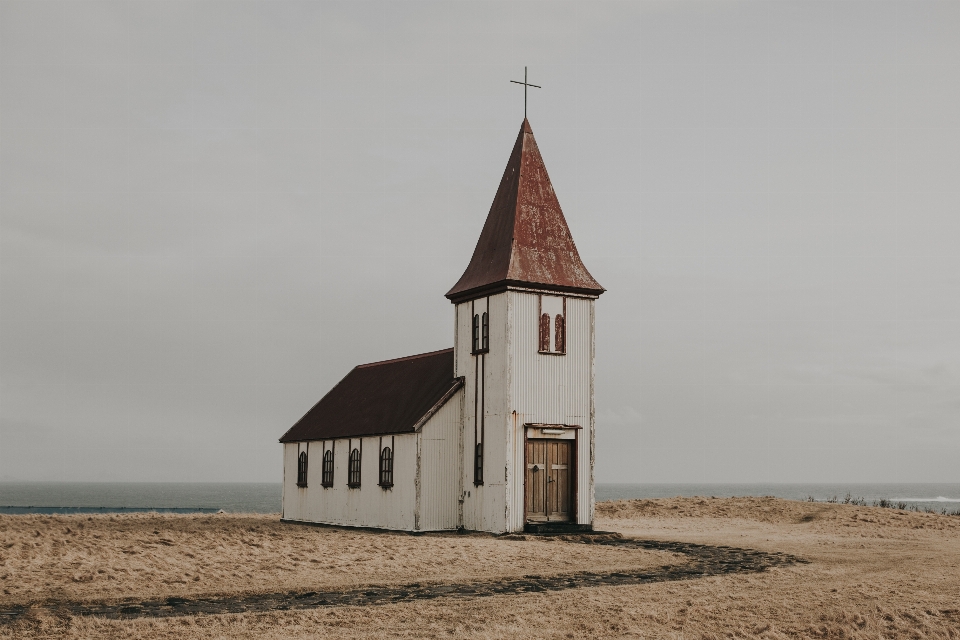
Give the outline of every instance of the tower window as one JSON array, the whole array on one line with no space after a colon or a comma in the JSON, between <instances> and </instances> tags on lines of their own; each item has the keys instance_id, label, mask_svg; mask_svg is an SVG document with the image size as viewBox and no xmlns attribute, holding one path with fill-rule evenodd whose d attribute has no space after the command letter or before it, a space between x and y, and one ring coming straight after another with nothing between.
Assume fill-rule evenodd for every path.
<instances>
[{"instance_id":1,"label":"tower window","mask_svg":"<svg viewBox=\"0 0 960 640\"><path fill-rule=\"evenodd\" d=\"M393 486L393 452L390 447L386 447L381 450L379 465L379 486L386 488Z\"/></svg>"},{"instance_id":2,"label":"tower window","mask_svg":"<svg viewBox=\"0 0 960 640\"><path fill-rule=\"evenodd\" d=\"M544 352L550 352L551 341L550 330L550 316L548 313L544 313L540 316L539 337L539 351Z\"/></svg>"},{"instance_id":3,"label":"tower window","mask_svg":"<svg viewBox=\"0 0 960 640\"><path fill-rule=\"evenodd\" d=\"M357 488L361 486L361 455L359 449L356 448L351 451L349 459L348 486L352 488Z\"/></svg>"},{"instance_id":4,"label":"tower window","mask_svg":"<svg viewBox=\"0 0 960 640\"><path fill-rule=\"evenodd\" d=\"M322 487L332 487L334 478L334 457L333 450L327 450L324 454L323 458L322 473Z\"/></svg>"},{"instance_id":5,"label":"tower window","mask_svg":"<svg viewBox=\"0 0 960 640\"><path fill-rule=\"evenodd\" d=\"M538 350L541 354L558 355L566 355L566 310L567 304L565 296L540 295L539 313L539 343Z\"/></svg>"},{"instance_id":6,"label":"tower window","mask_svg":"<svg viewBox=\"0 0 960 640\"><path fill-rule=\"evenodd\" d=\"M555 339L555 351L559 353L565 353L565 317L558 314L555 318L555 329L554 333Z\"/></svg>"},{"instance_id":7,"label":"tower window","mask_svg":"<svg viewBox=\"0 0 960 640\"><path fill-rule=\"evenodd\" d=\"M475 444L475 474L474 485L483 485L483 442Z\"/></svg>"},{"instance_id":8,"label":"tower window","mask_svg":"<svg viewBox=\"0 0 960 640\"><path fill-rule=\"evenodd\" d=\"M297 482L297 486L302 487L307 487L307 468L308 460L306 451L301 451L298 458Z\"/></svg>"},{"instance_id":9,"label":"tower window","mask_svg":"<svg viewBox=\"0 0 960 640\"><path fill-rule=\"evenodd\" d=\"M472 354L486 353L489 349L489 322L487 312L473 315L472 334Z\"/></svg>"}]
</instances>

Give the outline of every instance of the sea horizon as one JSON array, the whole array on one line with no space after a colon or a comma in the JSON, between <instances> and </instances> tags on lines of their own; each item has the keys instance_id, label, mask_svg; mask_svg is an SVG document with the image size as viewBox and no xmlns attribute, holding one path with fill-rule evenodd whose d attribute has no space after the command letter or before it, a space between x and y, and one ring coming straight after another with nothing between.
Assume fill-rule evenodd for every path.
<instances>
[{"instance_id":1,"label":"sea horizon","mask_svg":"<svg viewBox=\"0 0 960 640\"><path fill-rule=\"evenodd\" d=\"M278 482L91 482L33 481L5 480L0 483L0 514L55 513L133 513L137 512L196 513L235 512L280 513L282 485ZM847 498L871 505L882 500L906 504L908 509L960 511L960 483L769 483L596 483L596 501L702 496L719 498L753 496L772 496L791 500L842 501Z\"/></svg>"}]
</instances>

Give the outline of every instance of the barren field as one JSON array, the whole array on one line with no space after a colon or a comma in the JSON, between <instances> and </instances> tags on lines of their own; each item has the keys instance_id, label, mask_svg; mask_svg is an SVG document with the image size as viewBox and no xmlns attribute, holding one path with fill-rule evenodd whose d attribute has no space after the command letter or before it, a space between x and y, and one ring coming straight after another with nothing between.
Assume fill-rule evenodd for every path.
<instances>
[{"instance_id":1,"label":"barren field","mask_svg":"<svg viewBox=\"0 0 960 640\"><path fill-rule=\"evenodd\" d=\"M505 540L486 535L418 535L281 524L277 515L178 515L132 514L107 516L0 516L0 606L43 602L254 593L341 588L421 582L457 582L531 574L548 575L580 570L611 571L626 568L642 568L683 561L668 553L624 550L586 545L572 545L548 538Z\"/></svg>"},{"instance_id":2,"label":"barren field","mask_svg":"<svg viewBox=\"0 0 960 640\"><path fill-rule=\"evenodd\" d=\"M476 638L960 638L960 518L847 505L794 502L769 498L717 499L680 498L599 504L597 528L645 539L670 540L790 553L810 562L753 573L624 586L603 586L475 598L454 597L372 606L325 607L295 611L112 620L58 614L43 607L12 624L0 622L0 637L135 638L426 638L453 637ZM686 558L663 552L579 544L553 539L511 539L482 536L432 535L421 536L280 525L275 516L183 516L132 515L126 516L0 516L0 609L14 605L191 595L233 594L431 582L446 584L522 576L611 571L681 564Z\"/></svg>"}]
</instances>

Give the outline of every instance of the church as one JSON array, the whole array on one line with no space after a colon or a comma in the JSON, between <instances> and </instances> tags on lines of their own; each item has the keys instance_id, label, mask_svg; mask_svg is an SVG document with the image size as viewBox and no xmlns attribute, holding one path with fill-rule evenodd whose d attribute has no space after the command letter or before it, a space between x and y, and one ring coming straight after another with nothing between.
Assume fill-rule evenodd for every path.
<instances>
[{"instance_id":1,"label":"church","mask_svg":"<svg viewBox=\"0 0 960 640\"><path fill-rule=\"evenodd\" d=\"M594 514L594 304L604 290L581 262L528 121L525 117L469 264L458 282L446 293L455 314L453 348L356 366L279 439L283 447L282 521L418 531L462 529L497 533L592 530Z\"/></svg>"}]
</instances>

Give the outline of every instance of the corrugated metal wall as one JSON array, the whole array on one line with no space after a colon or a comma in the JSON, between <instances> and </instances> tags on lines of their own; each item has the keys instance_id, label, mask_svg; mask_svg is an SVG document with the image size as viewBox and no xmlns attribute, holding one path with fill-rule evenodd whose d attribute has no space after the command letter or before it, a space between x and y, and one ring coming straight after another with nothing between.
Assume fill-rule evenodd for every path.
<instances>
[{"instance_id":1,"label":"corrugated metal wall","mask_svg":"<svg viewBox=\"0 0 960 640\"><path fill-rule=\"evenodd\" d=\"M461 388L420 430L420 473L417 528L423 530L455 529L458 525L458 502L459 486L457 479L460 474L459 443L464 393Z\"/></svg>"},{"instance_id":2,"label":"corrugated metal wall","mask_svg":"<svg viewBox=\"0 0 960 640\"><path fill-rule=\"evenodd\" d=\"M517 413L512 425L511 477L516 479L509 488L511 506L508 526L512 531L523 528L524 423L537 423L577 425L582 427L578 439L577 462L577 523L591 523L593 518L593 488L591 454L592 449L594 348L593 339L593 299L566 297L566 355L556 356L539 353L539 318L540 303L538 294L516 291L508 292L510 322L514 328L510 350L512 361L511 393L512 407Z\"/></svg>"},{"instance_id":3,"label":"corrugated metal wall","mask_svg":"<svg viewBox=\"0 0 960 640\"><path fill-rule=\"evenodd\" d=\"M361 485L358 489L347 487L350 439L326 440L326 448L334 447L334 485L328 489L321 486L323 442L309 442L308 475L308 487L296 487L296 479L298 448L305 449L308 443L284 443L284 466L283 519L350 526L364 526L406 530L413 530L416 498L415 478L417 465L417 434L394 435L394 486L388 490L379 486L379 437L362 438ZM352 447L359 447L361 438L353 438ZM389 444L389 436L384 438L384 447Z\"/></svg>"},{"instance_id":4,"label":"corrugated metal wall","mask_svg":"<svg viewBox=\"0 0 960 640\"><path fill-rule=\"evenodd\" d=\"M510 413L508 398L509 335L506 292L480 300L457 305L457 338L456 351L457 375L465 377L462 461L463 525L466 529L500 532L506 531L506 515L507 511L506 488L508 438L507 431ZM489 352L483 355L472 355L472 313L482 313L485 307L489 315ZM484 483L478 487L474 483L474 453L475 431L480 425L476 422L475 407L482 407L482 432L484 447Z\"/></svg>"},{"instance_id":5,"label":"corrugated metal wall","mask_svg":"<svg viewBox=\"0 0 960 640\"><path fill-rule=\"evenodd\" d=\"M543 355L538 352L539 335L538 328L539 301L536 294L508 292L514 309L516 339L512 349L515 357L513 372L514 409L525 417L522 422L537 422L557 424L577 424L587 428L590 414L590 397L592 362L590 333L592 300L568 297L566 301L566 314L567 334L566 355L560 356Z\"/></svg>"},{"instance_id":6,"label":"corrugated metal wall","mask_svg":"<svg viewBox=\"0 0 960 640\"><path fill-rule=\"evenodd\" d=\"M577 523L591 523L593 519L592 443L594 346L593 341L593 299L566 297L566 355L546 355L539 353L539 293L510 291L489 297L490 351L484 355L472 355L472 313L481 311L488 302L458 304L456 310L456 374L465 378L463 405L462 447L463 525L468 529L500 532L522 530L524 525L524 423L579 424L577 459ZM483 405L485 467L484 484L478 487L473 485L474 408Z\"/></svg>"}]
</instances>

